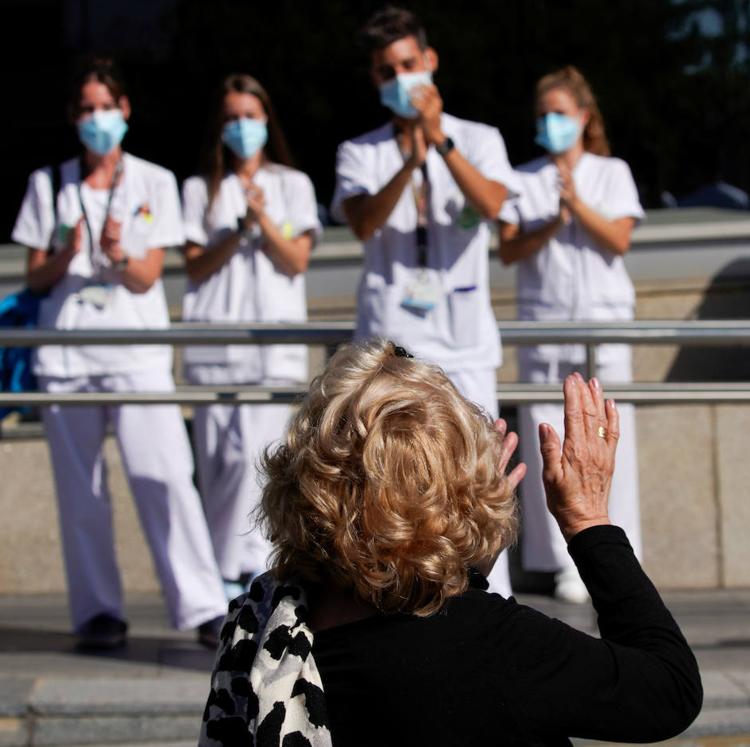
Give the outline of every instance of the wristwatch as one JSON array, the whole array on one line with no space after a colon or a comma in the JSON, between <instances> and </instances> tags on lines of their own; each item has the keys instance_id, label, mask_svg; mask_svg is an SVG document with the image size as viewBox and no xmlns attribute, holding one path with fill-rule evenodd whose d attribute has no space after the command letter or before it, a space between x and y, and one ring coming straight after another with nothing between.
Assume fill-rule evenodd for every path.
<instances>
[{"instance_id":1,"label":"wristwatch","mask_svg":"<svg viewBox=\"0 0 750 747\"><path fill-rule=\"evenodd\" d=\"M117 261L114 265L114 269L119 272L123 272L127 268L129 260L129 256L125 255L124 257Z\"/></svg>"},{"instance_id":2,"label":"wristwatch","mask_svg":"<svg viewBox=\"0 0 750 747\"><path fill-rule=\"evenodd\" d=\"M446 136L442 143L434 147L436 151L440 156L444 157L453 150L455 146L454 142L450 136Z\"/></svg>"}]
</instances>

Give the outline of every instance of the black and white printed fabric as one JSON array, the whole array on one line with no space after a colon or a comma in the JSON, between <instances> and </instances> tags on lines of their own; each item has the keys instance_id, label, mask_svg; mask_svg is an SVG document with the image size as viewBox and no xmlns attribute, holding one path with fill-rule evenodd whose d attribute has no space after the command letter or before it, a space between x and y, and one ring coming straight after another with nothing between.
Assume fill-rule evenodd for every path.
<instances>
[{"instance_id":1,"label":"black and white printed fabric","mask_svg":"<svg viewBox=\"0 0 750 747\"><path fill-rule=\"evenodd\" d=\"M280 584L269 572L254 580L249 592L232 601L223 628L209 695L204 713L199 747L330 747L332 743L328 726L324 695L319 673L311 653L313 636L306 622L307 614L306 597L301 587L293 584Z\"/></svg>"}]
</instances>

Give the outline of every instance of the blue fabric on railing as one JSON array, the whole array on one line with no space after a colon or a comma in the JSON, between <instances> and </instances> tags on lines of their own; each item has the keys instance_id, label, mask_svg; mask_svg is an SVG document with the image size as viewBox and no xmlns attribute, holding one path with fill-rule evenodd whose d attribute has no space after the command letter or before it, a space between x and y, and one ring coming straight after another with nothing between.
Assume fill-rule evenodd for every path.
<instances>
[{"instance_id":1,"label":"blue fabric on railing","mask_svg":"<svg viewBox=\"0 0 750 747\"><path fill-rule=\"evenodd\" d=\"M16 392L33 391L37 389L37 382L32 370L31 360L32 350L28 347L0 347L0 392ZM0 301L0 327L25 328L33 329L37 325L41 296L32 293L28 288L20 292L8 295ZM25 412L29 408L9 407L0 407L0 421L13 411Z\"/></svg>"}]
</instances>

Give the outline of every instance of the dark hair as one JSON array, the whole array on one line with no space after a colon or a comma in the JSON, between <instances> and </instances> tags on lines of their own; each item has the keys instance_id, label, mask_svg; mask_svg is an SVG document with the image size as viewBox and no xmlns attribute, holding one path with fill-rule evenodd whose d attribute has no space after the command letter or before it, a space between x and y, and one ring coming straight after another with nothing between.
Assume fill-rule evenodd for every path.
<instances>
[{"instance_id":1,"label":"dark hair","mask_svg":"<svg viewBox=\"0 0 750 747\"><path fill-rule=\"evenodd\" d=\"M89 82L99 82L105 86L116 102L122 97L126 95L124 80L117 66L112 59L103 57L89 57L78 66L71 80L68 98L68 112L71 120L76 120L79 115L80 97L82 88Z\"/></svg>"},{"instance_id":2,"label":"dark hair","mask_svg":"<svg viewBox=\"0 0 750 747\"><path fill-rule=\"evenodd\" d=\"M362 28L360 34L362 44L368 54L384 49L394 42L413 35L422 51L428 47L426 32L417 16L409 10L392 6L386 6L371 16Z\"/></svg>"},{"instance_id":3,"label":"dark hair","mask_svg":"<svg viewBox=\"0 0 750 747\"><path fill-rule=\"evenodd\" d=\"M265 155L269 161L293 167L293 162L287 142L280 125L268 93L256 79L246 74L236 73L226 77L219 88L214 106L214 118L211 124L203 159L203 171L208 183L209 207L218 192L221 182L227 171L227 161L231 162L232 155L227 150L222 141L221 136L224 123L223 102L226 95L233 92L252 94L260 100L268 120L268 141L264 149Z\"/></svg>"},{"instance_id":4,"label":"dark hair","mask_svg":"<svg viewBox=\"0 0 750 747\"><path fill-rule=\"evenodd\" d=\"M583 133L583 145L585 150L596 155L605 156L610 156L610 148L605 129L604 121L595 97L588 82L581 72L575 66L570 65L541 77L536 86L536 102L548 91L556 89L565 89L575 100L578 107L588 109L589 117Z\"/></svg>"}]
</instances>

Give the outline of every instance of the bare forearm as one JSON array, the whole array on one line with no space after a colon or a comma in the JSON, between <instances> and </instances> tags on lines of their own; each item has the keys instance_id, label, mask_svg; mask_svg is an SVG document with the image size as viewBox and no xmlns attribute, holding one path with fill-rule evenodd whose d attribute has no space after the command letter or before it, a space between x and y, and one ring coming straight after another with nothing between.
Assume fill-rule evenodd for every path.
<instances>
[{"instance_id":1,"label":"bare forearm","mask_svg":"<svg viewBox=\"0 0 750 747\"><path fill-rule=\"evenodd\" d=\"M581 201L577 201L570 209L575 218L594 240L598 245L616 255L624 255L630 248L631 238L634 221L629 218L619 219L611 221L600 214Z\"/></svg>"},{"instance_id":2,"label":"bare forearm","mask_svg":"<svg viewBox=\"0 0 750 747\"><path fill-rule=\"evenodd\" d=\"M164 250L160 248L151 248L143 258L128 257L127 262L120 272L120 281L132 293L139 294L147 292L157 281L161 277L164 258Z\"/></svg>"},{"instance_id":3,"label":"bare forearm","mask_svg":"<svg viewBox=\"0 0 750 747\"><path fill-rule=\"evenodd\" d=\"M457 149L453 148L444 159L455 181L468 201L475 207L484 218L491 220L496 219L507 195L507 190L504 185L484 177Z\"/></svg>"},{"instance_id":4,"label":"bare forearm","mask_svg":"<svg viewBox=\"0 0 750 747\"><path fill-rule=\"evenodd\" d=\"M501 229L499 252L500 259L504 265L509 265L532 256L543 248L547 243L560 229L561 222L558 218L537 229L524 233L518 233L511 237L502 235L507 223Z\"/></svg>"},{"instance_id":5,"label":"bare forearm","mask_svg":"<svg viewBox=\"0 0 750 747\"><path fill-rule=\"evenodd\" d=\"M26 281L29 288L33 291L39 293L47 291L59 282L67 272L68 267L75 256L76 252L69 247L60 252L52 254L42 249L30 249L27 266Z\"/></svg>"},{"instance_id":6,"label":"bare forearm","mask_svg":"<svg viewBox=\"0 0 750 747\"><path fill-rule=\"evenodd\" d=\"M292 238L287 238L264 212L258 219L258 224L265 240L264 245L264 250L277 268L283 273L291 277L306 271L312 246L312 236L308 233Z\"/></svg>"},{"instance_id":7,"label":"bare forearm","mask_svg":"<svg viewBox=\"0 0 750 747\"><path fill-rule=\"evenodd\" d=\"M185 266L188 277L194 282L199 283L204 281L223 267L235 253L239 245L241 237L239 233L231 232L209 250L196 244L187 244L185 251Z\"/></svg>"},{"instance_id":8,"label":"bare forearm","mask_svg":"<svg viewBox=\"0 0 750 747\"><path fill-rule=\"evenodd\" d=\"M404 190L410 183L414 166L407 162L380 191L373 195L363 194L354 196L344 201L343 208L347 221L355 235L362 241L368 240L380 227L384 225L400 198Z\"/></svg>"}]
</instances>

